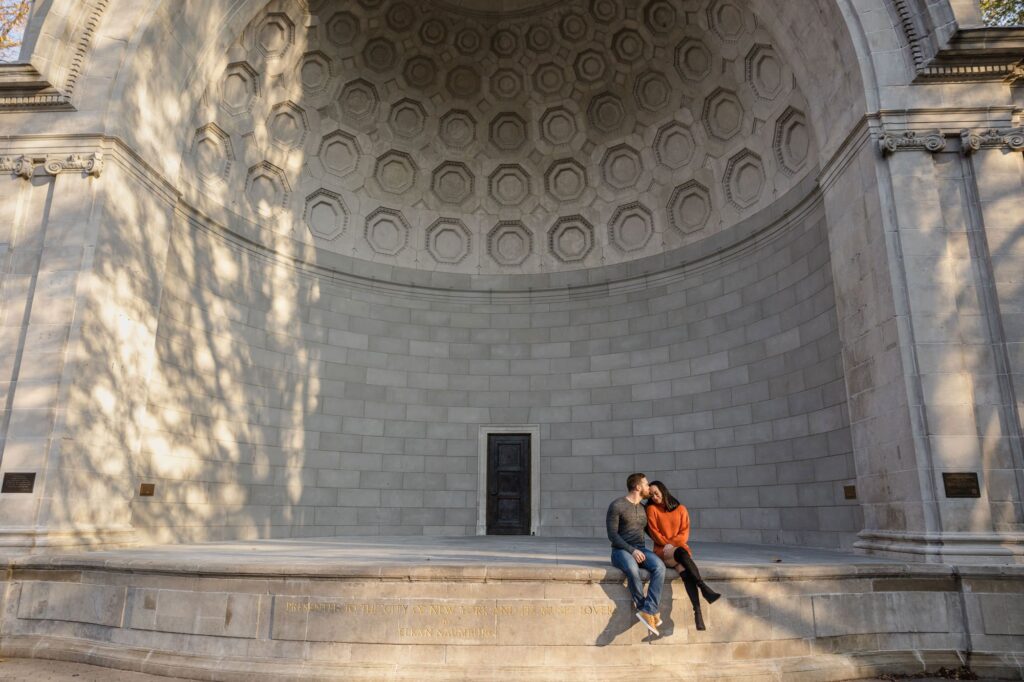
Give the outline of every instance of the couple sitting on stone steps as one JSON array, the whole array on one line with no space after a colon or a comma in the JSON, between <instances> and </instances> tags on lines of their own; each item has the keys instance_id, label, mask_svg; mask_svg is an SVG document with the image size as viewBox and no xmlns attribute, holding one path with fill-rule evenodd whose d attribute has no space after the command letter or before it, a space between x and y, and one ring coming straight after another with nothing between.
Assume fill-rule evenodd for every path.
<instances>
[{"instance_id":1,"label":"couple sitting on stone steps","mask_svg":"<svg viewBox=\"0 0 1024 682\"><path fill-rule=\"evenodd\" d=\"M655 635L659 635L658 628L662 622L659 612L660 595L665 575L666 565L678 570L693 608L696 630L705 630L699 597L701 593L709 604L721 597L704 582L691 556L687 543L690 525L688 512L660 480L649 484L644 474L634 473L626 479L627 495L613 501L608 508L606 519L607 535L612 545L611 562L625 574L638 619ZM651 574L648 589L645 596L640 573L641 566ZM654 543L654 551L648 550L645 544L645 532L650 535Z\"/></svg>"}]
</instances>

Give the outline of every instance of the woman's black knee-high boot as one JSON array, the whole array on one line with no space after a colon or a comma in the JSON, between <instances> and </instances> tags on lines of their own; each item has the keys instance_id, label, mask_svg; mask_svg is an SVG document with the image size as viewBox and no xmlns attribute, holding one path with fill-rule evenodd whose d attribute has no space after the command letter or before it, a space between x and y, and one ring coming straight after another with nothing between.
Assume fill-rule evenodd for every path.
<instances>
[{"instance_id":1,"label":"woman's black knee-high boot","mask_svg":"<svg viewBox=\"0 0 1024 682\"><path fill-rule=\"evenodd\" d=\"M697 586L709 604L714 602L719 599L721 595L712 589L706 583L702 578L696 565L689 553L685 549L680 547L675 549L673 555L677 563L684 567L689 574L693 577Z\"/></svg>"},{"instance_id":2,"label":"woman's black knee-high boot","mask_svg":"<svg viewBox=\"0 0 1024 682\"><path fill-rule=\"evenodd\" d=\"M701 631L706 629L703 619L696 580L689 573L684 573L682 577L685 589L692 605L696 630Z\"/></svg>"}]
</instances>

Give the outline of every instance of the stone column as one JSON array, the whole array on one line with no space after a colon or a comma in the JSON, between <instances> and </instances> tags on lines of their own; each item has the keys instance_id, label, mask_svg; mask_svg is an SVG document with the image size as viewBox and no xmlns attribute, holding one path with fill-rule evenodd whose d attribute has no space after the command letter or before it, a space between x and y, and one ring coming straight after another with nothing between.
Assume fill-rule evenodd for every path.
<instances>
[{"instance_id":1,"label":"stone column","mask_svg":"<svg viewBox=\"0 0 1024 682\"><path fill-rule=\"evenodd\" d=\"M992 258L985 217L1000 218L1004 243L1017 228L1006 223L1008 200L1003 196L1010 174L1002 157L996 167L975 170L982 158L965 159L957 143L936 130L879 134L877 147L865 146L860 154L862 178L873 176L877 192L852 200L870 207L855 216L860 241L851 240L849 218L837 214L831 231L858 478L866 523L856 547L868 552L931 561L1024 561L1021 500L1020 413L1016 408L1008 355L1006 310L1021 305L1006 245ZM1001 258L1006 286L996 292L993 266ZM843 204L835 195L826 202L834 207ZM877 200L878 214L869 215Z\"/></svg>"},{"instance_id":2,"label":"stone column","mask_svg":"<svg viewBox=\"0 0 1024 682\"><path fill-rule=\"evenodd\" d=\"M151 188L144 189L118 164L101 178L103 155L97 154L43 156L16 181L4 179L3 207L14 206L14 221L1 227L10 231L4 283L2 336L3 369L7 390L1 472L36 476L31 492L0 493L0 546L22 550L48 547L121 545L135 541L130 521L135 480L132 472L154 343L159 293L170 211ZM13 191L9 182L21 183Z\"/></svg>"},{"instance_id":3,"label":"stone column","mask_svg":"<svg viewBox=\"0 0 1024 682\"><path fill-rule=\"evenodd\" d=\"M962 164L969 191L973 193L974 207L971 218L979 259L985 259L985 289L996 382L990 388L999 408L988 415L986 438L988 463L987 496L994 508L998 507L994 529L1018 534L1017 541L1021 541L1024 494L1024 443L1021 424L1024 419L1024 127L1009 130L963 131L961 135Z\"/></svg>"}]
</instances>

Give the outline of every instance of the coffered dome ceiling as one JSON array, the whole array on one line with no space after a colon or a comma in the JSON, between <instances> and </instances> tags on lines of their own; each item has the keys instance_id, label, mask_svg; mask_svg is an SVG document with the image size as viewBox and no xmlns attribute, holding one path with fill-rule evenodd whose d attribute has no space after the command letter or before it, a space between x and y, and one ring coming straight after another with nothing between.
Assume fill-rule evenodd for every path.
<instances>
[{"instance_id":1,"label":"coffered dome ceiling","mask_svg":"<svg viewBox=\"0 0 1024 682\"><path fill-rule=\"evenodd\" d=\"M413 268L484 274L545 272L602 266L687 247L765 208L813 169L814 147L800 90L769 35L742 2L729 0L566 0L562 2L457 0L414 2L403 0L321 0L304 9L298 1L274 0L254 19L229 54L220 78L210 84L198 112L185 174L205 203L291 238L357 258Z\"/></svg>"}]
</instances>

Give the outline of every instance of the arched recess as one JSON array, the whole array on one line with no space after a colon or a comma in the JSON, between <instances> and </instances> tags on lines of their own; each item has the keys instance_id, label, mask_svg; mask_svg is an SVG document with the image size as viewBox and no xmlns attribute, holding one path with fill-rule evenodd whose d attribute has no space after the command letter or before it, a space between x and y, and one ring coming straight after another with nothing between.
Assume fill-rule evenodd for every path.
<instances>
[{"instance_id":1,"label":"arched recess","mask_svg":"<svg viewBox=\"0 0 1024 682\"><path fill-rule=\"evenodd\" d=\"M166 10L166 6L158 7L154 13L153 25L139 30L132 44L133 55L124 60L124 68L118 77L114 87L114 95L107 117L109 133L124 140L144 159L162 172L165 178L180 191L184 192L189 180L181 175L184 169L182 160L192 145L196 128L191 118L192 112L203 105L201 101L205 90L209 83L215 81L228 65L237 59L231 52L231 47L254 18L267 7L265 2L239 2L234 4L222 3L205 3L201 10L187 4L183 10L177 5L172 17ZM308 440L300 440L297 447L292 448L287 456L287 465L280 468L289 470L280 472L279 479L268 478L258 469L265 464L259 461L252 465L261 478L246 490L228 489L224 486L217 487L218 493L221 497L230 497L235 500L244 500L242 506L246 506L245 510L235 514L236 518L248 517L249 525L233 528L218 524L215 519L224 517L226 513L223 500L219 501L220 507L211 503L211 517L199 515L183 520L179 516L181 507L175 507L169 504L163 507L154 507L148 511L144 506L145 502L140 502L137 506L138 512L136 522L148 529L155 528L153 536L164 539L230 537L236 537L240 534L254 535L265 534L276 534L301 531L282 529L286 526L300 527L304 525L308 528L316 527L323 533L330 533L332 528L340 529L336 532L345 532L345 528L351 528L353 518L360 518L358 510L352 507L353 502L332 505L328 503L323 504L324 509L307 518L302 509L318 503L309 502L307 489L313 489L312 494L318 494L319 487L328 488L329 484L325 483L320 486L312 485L303 478L303 467L312 472L316 467L309 463L315 457L326 457L337 456L338 452L348 461L352 460L351 470L347 471L342 467L336 476L323 475L322 481L336 481L338 486L345 490L352 490L347 494L351 500L360 499L356 490L362 490L362 495L368 495L385 484L383 480L386 476L373 475L370 483L364 485L361 480L358 486L344 476L349 476L360 468L373 469L373 463L362 465L362 461L350 458L356 453L346 453L339 444L333 441L328 443L325 433L334 427L344 436L360 437L370 439L379 437L370 432L379 426L373 419L365 417L366 401L377 403L382 401L368 398L349 398L341 400L354 400L360 404L355 408L364 412L363 416L341 415L341 426L332 427L334 415L322 415L325 419L314 420L320 425L307 430L318 433L324 452L316 452L316 446L309 445ZM763 7L756 7L772 34L779 38L779 50L784 53L784 61L792 66L797 81L810 83L807 116L808 122L814 129L814 136L823 141L821 147L828 147L834 150L840 146L848 134L856 125L865 108L864 103L863 88L857 69L850 70L849 65L856 63L856 53L851 42L846 34L842 16L836 7L829 5L820 8L810 18L792 9L769 8L767 4ZM274 273L281 278L276 281L262 274L257 282L249 263L239 264L232 252L210 247L210 242L202 239L176 253L187 253L191 260L185 265L176 263L175 267L183 271L194 265L199 271L206 267L208 272L226 272L232 269L239 274L226 289L237 292L241 290L245 281L263 291L253 294L258 299L265 300L267 287L274 289L275 299L270 308L274 311L280 310L284 316L290 313L289 308L301 307L296 305L294 300L289 303L287 293L298 291L299 285L290 280L295 279L285 267L277 268ZM853 534L858 529L851 526L848 518L841 523L843 538L828 536L828 532L819 533L820 521L808 522L806 517L802 512L790 510L786 514L787 520L778 522L780 534L770 535L772 529L759 527L760 520L752 522L753 526L749 527L745 530L737 528L734 519L740 519L741 510L729 509L719 513L711 507L722 506L714 502L708 503L709 512L703 526L710 532L721 532L720 537L773 540L795 542L806 541L812 544L848 545ZM232 418L225 421L244 425L236 429L249 432L257 428L263 415L270 406L239 408L237 403L225 399L219 406L196 408L188 415L188 419L193 425L194 431L201 431L204 438L211 441L217 433L217 428L206 428L207 419L227 415ZM547 472L552 475L551 481L562 480L557 478L571 475L571 469L563 469L574 465L569 462L571 455L560 448L591 448L600 447L596 440L580 437L575 444L572 438L567 437L571 430L571 425L542 422L544 429L551 429L554 435L545 430L545 441L553 446L544 452L554 460L562 470ZM198 465L184 465L182 470L161 480L157 488L163 491L170 491L178 497L177 502L194 499L196 504L191 505L193 511L202 508L211 494L210 490L188 489L183 482L190 472L201 470L202 475L207 476L221 465L217 463L207 464ZM174 396L169 396L167 390L174 387L174 383L184 379L168 362L167 366L161 366L154 373L151 388L151 408L155 411L168 408L169 412L183 414L188 411L180 408L185 404ZM685 420L681 420L678 429L682 434L675 440L668 438L670 434L662 432L655 434L658 438L657 445L648 446L648 451L643 452L643 459L637 460L637 464L645 463L645 468L655 467L652 471L666 470L666 472L676 466L666 464L665 453L661 452L659 460L657 450L686 449L686 431L692 428ZM168 282L168 289L160 316L161 329L165 327L169 335L173 334L175 326L184 320L184 317L195 314L171 301L179 291L171 291L180 286L181 277L177 277L175 282ZM362 341L358 332L352 335L339 331L329 339L336 352L345 352L351 366L356 367L368 356L360 353L365 350L371 353L380 351L358 348ZM384 334L381 339L375 339L375 348L384 348L391 349L392 359L396 367L405 367L417 361L415 353L399 361L398 356L405 352L409 341ZM211 324L219 328L221 333L232 334L231 323L240 321L234 317L236 313L218 303L207 310L210 319L205 320L202 324ZM838 368L834 330L830 329L827 333L832 336L821 344L822 352L829 356L821 361L829 363L828 376L833 389L841 384ZM724 482L716 482L713 474L693 468L686 473L689 478L680 476L679 484L695 489L701 486L729 486L728 473ZM826 452L828 448L835 448L834 452L829 451L829 457L834 457L834 462L847 462L849 451L843 444L843 437L838 433L842 431L842 419L840 416L833 426L838 435L831 444L826 437L821 439L825 449L814 452L813 457ZM451 408L459 410L458 417L450 420L455 423L449 425L454 435L450 439L452 443L450 451L456 454L462 448L464 439L458 437L460 426L459 419L474 417L481 408L476 405L460 405ZM611 474L597 471L580 472L588 482L587 485L593 488L593 500L598 496L602 496L614 489L614 484L610 482ZM544 533L553 534L566 529L563 519L565 514L571 514L570 510L560 509L552 502L546 502L547 525L542 528ZM318 378L309 373L310 383L295 387L288 387L288 400L300 402L317 399L319 395L313 385ZM250 327L266 331L269 326L274 333L281 331L272 327L280 322L275 317L276 313L267 315L261 310L258 318L250 313L245 321ZM162 443L151 443L151 448L161 447L179 454L182 460L187 458L189 450L201 450L206 446L194 445L181 440ZM265 504L279 506L288 510L284 517L274 520L268 515L263 525L256 519L257 513L251 509ZM813 256L809 256L814 263L814 277L824 282L827 278L827 265L823 266L822 256L828 247L819 241L819 248L815 249ZM397 467L399 462L404 462L409 466L420 466L413 458L401 459L408 454L380 453L369 451L360 454L369 461L379 456L387 457ZM413 315L414 305L407 300L403 304L397 296L395 300L383 305L389 309L400 319ZM840 489L835 486L839 478L848 479L854 474L846 464L838 464L837 468L843 473L835 474L837 478L827 481L825 487L830 500ZM636 376L643 376L647 370L640 368L629 368L639 370L632 373L625 372L617 373L615 382L621 381L625 383L611 387L623 394L623 389L634 390L629 382ZM290 350L296 351L289 357L296 357L306 352L305 358L313 357L318 362L321 358L316 354L327 352L318 345L313 346L311 350L299 347L301 343L293 342ZM586 519L593 515L590 507L586 506L587 514L578 514L577 526L568 525L568 530L578 532L593 532L593 527ZM378 527L400 527L404 517L399 509L387 508L381 511L394 516L390 519L379 521ZM445 334L455 334L455 332L446 332L441 322L430 326L426 332L416 332L426 338L445 338ZM239 343L235 345L232 352L241 358L247 358L262 350ZM814 194L814 178L811 177L796 190L800 193L795 202ZM451 519L430 521L430 525L437 527L459 528L465 526L456 516ZM765 257L765 264L758 267L771 269L771 258L777 258L780 265L786 261L786 256L780 255L769 256L775 253L768 248L755 258ZM231 386L236 388L243 383L240 379L245 375L241 368L234 368L226 374L231 377ZM455 500L460 500L473 492L450 488L446 488L441 491ZM596 355L606 346L610 347L613 342L610 338L595 338L592 346ZM524 377L514 376L507 380L499 378L493 380L493 386L515 386ZM239 439L238 447L229 448L226 457L245 457L246 450ZM328 261L315 254L303 254L304 259L326 268ZM420 476L418 480L433 481L432 477L436 472L427 471L421 472L413 471L408 473L410 478ZM813 239L821 240L824 234L819 223L812 236L803 241L805 245L815 243ZM765 492L766 497L774 494L783 506L787 505L785 489L774 492ZM399 491L409 494L412 499L418 499L417 495L424 496L430 492L420 489L409 489ZM171 31L167 30L168 22L177 22L183 24L189 30ZM592 410L576 410L579 415L588 414L599 415L605 404L603 403ZM721 455L723 463L728 456L743 458L747 457L741 449ZM371 368L375 380L387 381L387 376L379 371L386 368ZM446 485L458 485L458 471L446 477ZM716 457L713 447L701 455L708 463ZM790 203L787 208L779 205L772 208L779 215L793 208L794 204ZM635 425L639 429L655 428L660 429L677 427L656 426L646 423ZM829 76L830 69L846 74L850 77L837 79ZM365 320L360 319L357 324L378 328L377 323L372 320ZM183 55L181 59L169 60L161 57L171 52ZM613 295L606 298L609 308L619 304L618 299ZM201 340L212 345L217 345L210 339L218 334L209 329L209 335ZM291 325L301 324L300 319L293 317L280 318ZM196 535L193 527L208 528L209 535ZM352 406L351 402L332 404L331 409L349 409L342 405ZM823 156L811 165L824 166L830 156ZM172 351L164 351L165 357L180 352L182 347L179 343ZM581 377L574 380L580 382L603 380L598 376L585 378ZM580 302L562 301L567 312ZM653 315L651 322L636 321L636 325L657 324L657 315ZM395 426L395 428L408 428L410 433L416 433L417 425ZM161 472L160 466L146 468L143 464L146 473ZM367 498L370 505L385 506L385 502ZM171 519L175 525L158 527L163 519ZM641 406L633 419L648 419L643 414ZM360 374L354 379L350 379L350 383L360 384L364 377ZM797 362L808 362L807 357L816 356L816 349ZM220 328L221 320L217 319L217 315L222 315L229 319L222 320L228 327ZM657 295L657 289L653 287L642 295ZM380 392L374 387L367 395L387 395ZM166 422L171 420L162 411L158 418ZM355 298L364 294L347 292L343 295ZM502 412L501 415L513 415L520 417L520 412ZM208 12L213 18L205 18L200 22L199 16ZM644 306L670 305L665 303L645 303ZM373 447L387 447L386 443L382 445L375 439ZM309 419L302 419L298 426L307 426ZM534 310L539 310L548 303L540 302ZM490 365L475 365L484 372ZM808 254L798 249L793 252L800 253L800 259ZM167 428L159 435L160 439L170 432ZM446 377L442 379L450 386L453 379ZM730 305L724 302L715 303L713 307ZM746 269L749 273L758 269L752 265ZM577 279L578 284L586 284L588 279ZM769 510L767 523L770 527L772 514ZM795 421L799 422L805 417L801 414L797 416ZM826 305L831 306L831 302L820 302L815 305ZM356 433L354 429L369 430L365 433ZM619 397L624 404L633 400ZM178 247L171 245L172 257ZM351 264L352 269L360 268L359 263ZM791 294L781 292L780 300ZM157 340L158 346L165 342L163 337ZM650 419L664 419L664 415L657 417L651 415ZM295 21L296 27L303 21L297 17ZM647 388L637 388L638 396ZM381 435L386 438L392 435L389 431ZM780 451L774 455L781 457L787 456ZM295 429L293 433L303 432L307 429ZM527 280L523 280L525 288L530 286ZM769 506L776 503L765 501L764 505ZM524 423L526 419L521 418L514 421ZM711 284L711 288L727 285ZM354 319L361 317L355 313L351 313ZM405 423L400 419L395 419L394 423ZM385 424L382 428L391 429L391 425ZM646 285L640 284L641 289L649 289ZM811 452L804 452L803 456L811 456ZM302 453L303 447L308 451L308 455ZM654 354L664 352L656 348ZM804 265L797 264L794 269L798 269ZM606 463L593 466L611 466ZM713 466L709 463L704 468L709 469ZM466 508L472 510L474 505L470 504ZM375 271L372 275L377 276L381 272ZM406 379L395 378L399 383ZM404 276L396 270L393 274ZM368 470L367 478L374 472ZM780 386L785 382L779 377ZM583 312L571 313L582 316ZM385 471L381 474L389 474L394 472ZM196 457L195 462L204 458ZM196 278L201 278L202 274L197 274ZM444 399L452 399L449 394ZM374 406L373 410L383 409ZM426 446L433 449L434 444ZM740 535L744 532L754 534ZM161 515L157 510L166 512ZM388 279L385 275L379 279ZM366 418L366 422L357 421ZM455 305L454 298L450 305ZM766 458L773 455L766 453ZM686 466L679 466L680 471ZM779 429L786 428L780 424ZM788 438L787 434L779 436ZM189 209L183 206L184 212ZM467 300L478 300L471 297ZM157 336L162 333L158 329ZM605 370L597 370L599 374ZM797 426L797 434L801 427ZM738 163L745 159L739 158ZM680 309L679 315L684 316ZM739 267L734 263L733 268ZM215 262L215 258L222 259ZM801 371L808 368L801 367ZM407 526L413 524L406 522ZM198 346L203 344L192 344Z\"/></svg>"}]
</instances>

